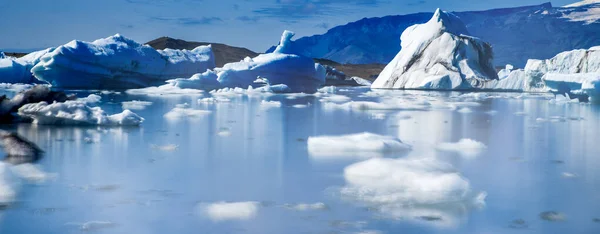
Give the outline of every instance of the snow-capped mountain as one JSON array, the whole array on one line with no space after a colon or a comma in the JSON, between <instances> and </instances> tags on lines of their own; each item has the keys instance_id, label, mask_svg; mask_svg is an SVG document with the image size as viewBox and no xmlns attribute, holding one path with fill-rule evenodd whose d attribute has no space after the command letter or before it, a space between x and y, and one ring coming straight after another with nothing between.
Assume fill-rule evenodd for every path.
<instances>
[{"instance_id":1,"label":"snow-capped mountain","mask_svg":"<svg viewBox=\"0 0 600 234\"><path fill-rule=\"evenodd\" d=\"M600 2L589 0L563 7L554 7L549 3L539 5L481 11L459 12L454 12L466 25L472 36L478 37L492 45L495 56L495 65L500 66L511 63L517 67L524 67L528 59L547 59L563 51L583 48L587 49L600 43ZM377 18L367 18L341 26L334 27L324 34L301 38L293 42L293 47L296 52L310 57L330 59L337 62L362 64L369 63L389 63L400 50L400 35L407 28L415 24L421 24L426 22L432 17L433 13L416 13L406 15L388 16Z\"/></svg>"}]
</instances>

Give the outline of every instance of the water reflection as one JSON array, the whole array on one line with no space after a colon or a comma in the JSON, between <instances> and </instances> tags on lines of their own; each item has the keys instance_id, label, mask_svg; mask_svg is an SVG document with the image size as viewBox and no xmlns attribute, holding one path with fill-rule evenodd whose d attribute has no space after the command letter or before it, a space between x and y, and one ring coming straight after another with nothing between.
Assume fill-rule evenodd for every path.
<instances>
[{"instance_id":1,"label":"water reflection","mask_svg":"<svg viewBox=\"0 0 600 234\"><path fill-rule=\"evenodd\" d=\"M208 95L162 97L104 93L101 107L108 113L121 112L122 101L142 100L153 104L135 112L147 120L138 128L58 127L23 124L4 126L36 142L47 154L38 167L57 176L41 184L25 183L16 206L0 212L0 233L80 233L83 227L96 227L94 233L320 233L328 232L351 233L377 229L384 233L517 233L523 230L509 227L515 223L540 233L600 233L600 227L591 220L597 217L600 180L598 172L600 149L596 143L600 133L600 107L575 104L555 105L539 99L461 97L458 93L349 89L335 92L357 101L379 102L387 100L398 105L413 102L424 108L405 110L363 110L327 109L319 96L259 95L235 95L227 102L197 102ZM479 210L465 202L448 202L442 205L419 202L368 202L366 190L359 196L345 197L339 192L356 184L345 175L348 168L366 159L318 160L307 151L307 139L314 136L352 134L367 132L396 137L414 147L409 154L375 156L391 160L432 158L447 166L433 177L454 175L468 185L451 191L457 193L468 190L475 199L481 190L487 192L486 206ZM260 204L250 219L216 222L197 213L200 204L217 204L221 203ZM487 149L474 159L466 159L456 153L435 150L441 142L457 142L465 137L486 144ZM182 103L189 103L189 109L211 111L200 118L165 119L163 115ZM393 169L361 185L389 182L395 186L404 183ZM554 211L565 215L565 222L551 223L538 218L543 211ZM263 108L262 100L282 102L281 108ZM288 207L313 207L299 204L323 204L327 209L292 209ZM550 120L554 116L565 117L560 121L535 121L538 117ZM469 104L470 113L460 113L456 109ZM385 163L371 171L382 173ZM416 181L425 179L421 173ZM397 195L402 188L391 191ZM305 109L293 106L306 105Z\"/></svg>"}]
</instances>

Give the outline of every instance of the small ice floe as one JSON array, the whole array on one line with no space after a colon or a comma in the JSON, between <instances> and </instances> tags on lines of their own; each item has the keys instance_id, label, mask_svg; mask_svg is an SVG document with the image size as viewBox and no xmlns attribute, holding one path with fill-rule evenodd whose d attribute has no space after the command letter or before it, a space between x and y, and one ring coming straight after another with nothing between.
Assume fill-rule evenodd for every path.
<instances>
[{"instance_id":1,"label":"small ice floe","mask_svg":"<svg viewBox=\"0 0 600 234\"><path fill-rule=\"evenodd\" d=\"M205 98L199 99L196 101L200 104L207 104L224 103L231 102L231 100L227 98L223 97L209 97Z\"/></svg>"},{"instance_id":2,"label":"small ice floe","mask_svg":"<svg viewBox=\"0 0 600 234\"><path fill-rule=\"evenodd\" d=\"M295 105L294 105L291 107L299 109L306 108L310 105L304 104L297 104Z\"/></svg>"},{"instance_id":3,"label":"small ice floe","mask_svg":"<svg viewBox=\"0 0 600 234\"><path fill-rule=\"evenodd\" d=\"M223 137L227 137L231 136L231 132L229 128L221 128L217 134L218 136Z\"/></svg>"},{"instance_id":4,"label":"small ice floe","mask_svg":"<svg viewBox=\"0 0 600 234\"><path fill-rule=\"evenodd\" d=\"M271 108L280 108L282 105L282 103L278 101L268 101L262 100L261 103L261 107L264 108L268 109Z\"/></svg>"},{"instance_id":5,"label":"small ice floe","mask_svg":"<svg viewBox=\"0 0 600 234\"><path fill-rule=\"evenodd\" d=\"M301 93L284 93L286 94L282 94L285 98L289 100L298 99L306 97L314 96L313 94Z\"/></svg>"},{"instance_id":6,"label":"small ice floe","mask_svg":"<svg viewBox=\"0 0 600 234\"><path fill-rule=\"evenodd\" d=\"M561 175L562 177L567 178L574 178L579 177L575 174L567 172L563 172Z\"/></svg>"},{"instance_id":7,"label":"small ice floe","mask_svg":"<svg viewBox=\"0 0 600 234\"><path fill-rule=\"evenodd\" d=\"M462 107L464 108L460 108L458 111L459 113L464 114L468 114L473 112L473 110L471 108L467 107Z\"/></svg>"},{"instance_id":8,"label":"small ice floe","mask_svg":"<svg viewBox=\"0 0 600 234\"><path fill-rule=\"evenodd\" d=\"M205 204L199 204L197 208L201 214L210 219L214 221L220 221L243 220L249 220L253 218L257 215L260 208L260 202L255 202L249 201L247 202L234 202L230 203L226 202L222 202Z\"/></svg>"},{"instance_id":9,"label":"small ice floe","mask_svg":"<svg viewBox=\"0 0 600 234\"><path fill-rule=\"evenodd\" d=\"M498 114L498 111L494 110L489 110L491 111L486 111L485 113L492 116Z\"/></svg>"},{"instance_id":10,"label":"small ice floe","mask_svg":"<svg viewBox=\"0 0 600 234\"><path fill-rule=\"evenodd\" d=\"M156 150L167 151L174 151L178 149L179 147L179 145L173 144L161 145L157 145L154 144L150 145L151 148Z\"/></svg>"},{"instance_id":11,"label":"small ice floe","mask_svg":"<svg viewBox=\"0 0 600 234\"><path fill-rule=\"evenodd\" d=\"M536 118L536 122L547 122L548 120L544 118Z\"/></svg>"},{"instance_id":12,"label":"small ice floe","mask_svg":"<svg viewBox=\"0 0 600 234\"><path fill-rule=\"evenodd\" d=\"M383 234L383 232L376 230L362 230L364 231L360 231L355 234Z\"/></svg>"},{"instance_id":13,"label":"small ice floe","mask_svg":"<svg viewBox=\"0 0 600 234\"><path fill-rule=\"evenodd\" d=\"M334 110L338 109L345 110L355 110L359 111L374 110L404 110L423 111L431 109L431 104L427 103L412 103L408 102L392 101L388 100L383 102L357 101L353 101L341 104L334 103L330 102L326 102L322 104L323 108L329 110Z\"/></svg>"},{"instance_id":14,"label":"small ice floe","mask_svg":"<svg viewBox=\"0 0 600 234\"><path fill-rule=\"evenodd\" d=\"M0 83L0 90L4 90L14 92L19 92L30 89L35 85L27 84L22 84L16 83L18 84L6 83Z\"/></svg>"},{"instance_id":15,"label":"small ice floe","mask_svg":"<svg viewBox=\"0 0 600 234\"><path fill-rule=\"evenodd\" d=\"M86 97L82 98L78 98L77 101L86 102L84 103L92 104L97 103L101 101L101 97L99 95L93 94L91 94Z\"/></svg>"},{"instance_id":16,"label":"small ice floe","mask_svg":"<svg viewBox=\"0 0 600 234\"><path fill-rule=\"evenodd\" d=\"M368 207L379 214L384 218L411 220L418 222L433 222L440 226L454 226L465 212L485 205L486 192L476 192L472 187L468 179L464 178L452 165L431 157L409 157L396 159L384 158L376 158L350 165L344 169L344 177L346 181L346 185L340 189L340 194L343 199L357 202L361 205Z\"/></svg>"},{"instance_id":17,"label":"small ice floe","mask_svg":"<svg viewBox=\"0 0 600 234\"><path fill-rule=\"evenodd\" d=\"M112 222L106 221L88 221L90 222L81 223L73 222L67 223L64 225L70 226L74 226L78 227L79 230L84 231L90 231L88 232L94 231L98 231L103 229L112 228L116 226L116 224Z\"/></svg>"},{"instance_id":18,"label":"small ice floe","mask_svg":"<svg viewBox=\"0 0 600 234\"><path fill-rule=\"evenodd\" d=\"M163 85L156 87L150 87L138 89L132 89L126 90L127 94L135 95L156 96L199 96L205 93L203 90L195 89L184 89L180 88L170 85Z\"/></svg>"},{"instance_id":19,"label":"small ice floe","mask_svg":"<svg viewBox=\"0 0 600 234\"><path fill-rule=\"evenodd\" d=\"M390 136L385 136L366 132L364 133L335 136L325 136L309 137L307 142L308 144L308 150L311 156L320 156L343 155L350 157L365 155L369 155L369 157L380 155L383 153L402 152L410 151L412 147L410 145L403 143L400 139ZM375 154L363 154L365 153L377 153Z\"/></svg>"},{"instance_id":20,"label":"small ice floe","mask_svg":"<svg viewBox=\"0 0 600 234\"><path fill-rule=\"evenodd\" d=\"M521 219L516 219L511 222L508 227L510 228L517 229L527 229L529 226L525 220Z\"/></svg>"},{"instance_id":21,"label":"small ice floe","mask_svg":"<svg viewBox=\"0 0 600 234\"><path fill-rule=\"evenodd\" d=\"M128 101L122 102L122 109L139 110L143 110L153 104L152 102L146 101L142 101L135 100L131 101Z\"/></svg>"},{"instance_id":22,"label":"small ice floe","mask_svg":"<svg viewBox=\"0 0 600 234\"><path fill-rule=\"evenodd\" d=\"M540 213L539 216L542 220L544 220L552 222L558 222L565 221L566 219L566 215L562 213L554 211L546 211Z\"/></svg>"},{"instance_id":23,"label":"small ice floe","mask_svg":"<svg viewBox=\"0 0 600 234\"><path fill-rule=\"evenodd\" d=\"M455 143L442 143L437 146L437 150L444 151L455 152L469 158L473 158L477 156L487 149L486 145L480 142L470 139L462 139Z\"/></svg>"},{"instance_id":24,"label":"small ice floe","mask_svg":"<svg viewBox=\"0 0 600 234\"><path fill-rule=\"evenodd\" d=\"M515 112L514 115L519 116L525 116L528 114L525 112Z\"/></svg>"},{"instance_id":25,"label":"small ice floe","mask_svg":"<svg viewBox=\"0 0 600 234\"><path fill-rule=\"evenodd\" d=\"M165 118L175 120L175 119L190 118L199 118L210 114L211 112L212 111L202 110L198 110L186 108L175 107L170 111L164 115Z\"/></svg>"},{"instance_id":26,"label":"small ice floe","mask_svg":"<svg viewBox=\"0 0 600 234\"><path fill-rule=\"evenodd\" d=\"M326 210L330 208L324 203L318 202L319 203L307 204L303 203L297 204L285 204L284 207L291 210L302 211L307 211Z\"/></svg>"},{"instance_id":27,"label":"small ice floe","mask_svg":"<svg viewBox=\"0 0 600 234\"><path fill-rule=\"evenodd\" d=\"M143 118L128 110L124 110L122 113L110 115L106 114L100 107L89 107L86 102L78 101L67 101L65 102L57 102L50 104L43 102L27 104L18 109L18 115L33 119L33 124L64 125L92 125L115 126L133 126L140 125L144 120Z\"/></svg>"},{"instance_id":28,"label":"small ice floe","mask_svg":"<svg viewBox=\"0 0 600 234\"><path fill-rule=\"evenodd\" d=\"M386 118L386 114L382 113L375 113L371 115L371 119L380 120L384 120Z\"/></svg>"},{"instance_id":29,"label":"small ice floe","mask_svg":"<svg viewBox=\"0 0 600 234\"><path fill-rule=\"evenodd\" d=\"M190 106L190 104L188 103L184 103L180 104L176 104L175 107L178 108L189 108Z\"/></svg>"},{"instance_id":30,"label":"small ice floe","mask_svg":"<svg viewBox=\"0 0 600 234\"><path fill-rule=\"evenodd\" d=\"M551 116L550 118L550 122L566 122L568 119L566 117L560 116Z\"/></svg>"},{"instance_id":31,"label":"small ice floe","mask_svg":"<svg viewBox=\"0 0 600 234\"><path fill-rule=\"evenodd\" d=\"M99 92L104 95L119 95L122 93L118 91L108 90L103 90Z\"/></svg>"}]
</instances>

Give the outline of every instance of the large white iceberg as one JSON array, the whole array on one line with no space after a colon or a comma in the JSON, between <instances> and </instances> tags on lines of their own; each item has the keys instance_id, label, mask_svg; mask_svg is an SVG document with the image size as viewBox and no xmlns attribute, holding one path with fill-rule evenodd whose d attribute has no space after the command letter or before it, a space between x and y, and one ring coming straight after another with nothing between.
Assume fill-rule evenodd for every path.
<instances>
[{"instance_id":1,"label":"large white iceberg","mask_svg":"<svg viewBox=\"0 0 600 234\"><path fill-rule=\"evenodd\" d=\"M287 92L297 92L314 93L319 87L325 83L326 73L326 69L321 65L315 62L310 58L295 54L291 49L290 42L295 33L288 31L284 31L280 44L273 53L263 54L253 58L248 57L239 62L225 64L222 68L215 68L214 71L209 71L195 75L191 78L187 79L176 79L168 81L169 85L181 88L188 88L208 90L212 90L218 88L244 88L255 85L257 79L265 80L269 86L284 85L288 87Z\"/></svg>"},{"instance_id":2,"label":"large white iceberg","mask_svg":"<svg viewBox=\"0 0 600 234\"><path fill-rule=\"evenodd\" d=\"M598 79L600 79L600 47L593 47L587 50L582 49L563 52L550 59L544 60L538 60L532 59L528 61L524 70L516 70L511 72L510 76L522 74L529 82L527 83L537 86L542 86L548 91L559 94L564 94L568 95L572 98L577 97L581 99L586 99L589 97L592 101L597 102L599 98L600 86Z\"/></svg>"},{"instance_id":3,"label":"large white iceberg","mask_svg":"<svg viewBox=\"0 0 600 234\"><path fill-rule=\"evenodd\" d=\"M393 60L384 69L373 84L372 88L438 89L463 89L482 88L484 83L488 81L498 79L493 63L493 54L492 47L487 43L477 38L469 36L465 24L455 15L438 9L433 16L427 23L414 25L406 29L401 36L401 50Z\"/></svg>"},{"instance_id":4,"label":"large white iceberg","mask_svg":"<svg viewBox=\"0 0 600 234\"><path fill-rule=\"evenodd\" d=\"M56 102L50 104L43 102L27 104L18 109L18 113L19 115L33 119L33 124L56 125L91 125L114 126L136 126L141 124L144 119L129 110L125 110L121 113L110 115L106 114L100 107L90 107L87 102L83 101L75 100L76 101Z\"/></svg>"},{"instance_id":5,"label":"large white iceberg","mask_svg":"<svg viewBox=\"0 0 600 234\"><path fill-rule=\"evenodd\" d=\"M30 70L39 62L41 57L49 52L54 50L54 48L49 48L47 49L33 52L24 56L20 58L6 57L8 56L2 57L0 55L0 83L21 83L25 84L34 83L40 83L32 74Z\"/></svg>"},{"instance_id":6,"label":"large white iceberg","mask_svg":"<svg viewBox=\"0 0 600 234\"><path fill-rule=\"evenodd\" d=\"M184 77L188 77L215 67L214 55L210 46L200 46L192 50L176 50L170 49L156 50L149 46L141 44L118 34L113 36L91 42L84 42L75 40L59 47L45 55L41 59L31 70L35 77L59 88L102 89L118 89L139 88L164 84L165 80Z\"/></svg>"}]
</instances>

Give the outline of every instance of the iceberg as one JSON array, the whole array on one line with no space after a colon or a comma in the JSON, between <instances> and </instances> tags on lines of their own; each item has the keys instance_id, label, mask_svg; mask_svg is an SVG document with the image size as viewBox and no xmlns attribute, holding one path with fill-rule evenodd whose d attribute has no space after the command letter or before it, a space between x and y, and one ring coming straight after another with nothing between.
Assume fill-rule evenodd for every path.
<instances>
[{"instance_id":1,"label":"iceberg","mask_svg":"<svg viewBox=\"0 0 600 234\"><path fill-rule=\"evenodd\" d=\"M411 146L394 137L375 134L366 132L364 133L335 136L325 136L309 137L307 142L309 154L313 157L324 158L341 155L343 156L352 158L357 157L361 158L378 157L382 156L387 153L399 153L411 151Z\"/></svg>"},{"instance_id":2,"label":"iceberg","mask_svg":"<svg viewBox=\"0 0 600 234\"><path fill-rule=\"evenodd\" d=\"M569 98L577 98L581 101L589 101L595 103L600 103L600 72L596 73L587 73L565 74L547 73L549 74L544 75L543 80L549 91L556 94L568 95Z\"/></svg>"},{"instance_id":3,"label":"iceberg","mask_svg":"<svg viewBox=\"0 0 600 234\"><path fill-rule=\"evenodd\" d=\"M87 42L74 40L53 50L42 56L40 60L31 70L35 77L43 81L50 83L53 87L75 89L127 89L161 85L167 80L191 76L194 74L204 72L215 67L215 61L211 46L200 46L192 50L176 50L170 49L156 50L147 45L143 45L121 35L117 34L110 37L91 42Z\"/></svg>"},{"instance_id":4,"label":"iceberg","mask_svg":"<svg viewBox=\"0 0 600 234\"><path fill-rule=\"evenodd\" d=\"M242 220L248 220L253 218L257 215L260 208L260 203L248 201L249 202L220 202L208 204L199 204L197 208L203 215L214 221Z\"/></svg>"},{"instance_id":5,"label":"iceberg","mask_svg":"<svg viewBox=\"0 0 600 234\"><path fill-rule=\"evenodd\" d=\"M295 54L290 48L291 39L295 33L288 31L284 31L280 44L272 53L258 55L257 57L252 58L248 57L239 62L227 63L223 67L197 74L188 79L177 79L166 81L170 84L164 85L186 89L193 89L212 90L222 88L244 88L257 85L257 79L265 81L263 85L274 87L284 85L288 88L280 91L289 92L299 92L312 93L316 92L319 87L325 83L326 75L326 69L321 65L315 62L310 58Z\"/></svg>"},{"instance_id":6,"label":"iceberg","mask_svg":"<svg viewBox=\"0 0 600 234\"><path fill-rule=\"evenodd\" d=\"M30 70L40 61L41 57L50 52L54 50L54 48L50 48L34 52L33 52L24 56L20 58L15 58L4 56L5 57L0 56L0 83L21 83L25 84L36 83L41 83L33 75Z\"/></svg>"},{"instance_id":7,"label":"iceberg","mask_svg":"<svg viewBox=\"0 0 600 234\"><path fill-rule=\"evenodd\" d=\"M74 101L56 102L49 104L44 101L36 103L27 104L18 109L18 114L21 116L33 119L33 124L54 125L90 125L113 126L136 126L141 124L144 120L143 118L127 109L121 113L110 115L106 114L100 107L90 107L87 102L75 100Z\"/></svg>"},{"instance_id":8,"label":"iceberg","mask_svg":"<svg viewBox=\"0 0 600 234\"><path fill-rule=\"evenodd\" d=\"M463 90L477 88L482 88L484 83L491 80L497 80L498 76L493 65L493 55L492 46L478 38L467 36L469 34L464 23L455 15L437 9L432 18L426 24L418 24L408 28L401 34L401 50L393 60L382 71L371 87L376 88L425 89Z\"/></svg>"},{"instance_id":9,"label":"iceberg","mask_svg":"<svg viewBox=\"0 0 600 234\"><path fill-rule=\"evenodd\" d=\"M21 120L15 114L21 107L27 104L32 103L36 103L44 101L48 103L59 102L63 102L75 99L75 97L71 96L67 96L64 92L51 91L47 86L41 85L37 85L25 91L18 92L14 97L9 99L5 96L0 96L0 123L10 123L16 120Z\"/></svg>"}]
</instances>

